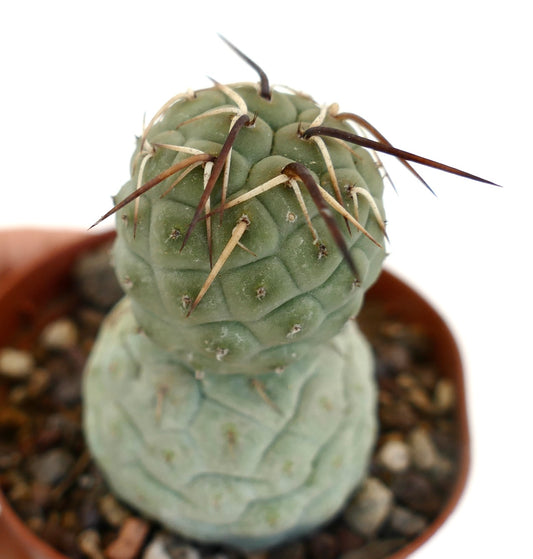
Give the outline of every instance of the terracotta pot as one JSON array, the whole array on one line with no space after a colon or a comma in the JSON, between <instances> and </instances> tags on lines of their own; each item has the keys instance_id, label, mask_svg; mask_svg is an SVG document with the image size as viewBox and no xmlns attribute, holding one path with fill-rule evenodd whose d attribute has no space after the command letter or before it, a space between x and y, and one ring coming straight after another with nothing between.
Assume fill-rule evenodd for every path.
<instances>
[{"instance_id":1,"label":"terracotta pot","mask_svg":"<svg viewBox=\"0 0 533 559\"><path fill-rule=\"evenodd\" d=\"M112 239L113 233L100 235L88 235L80 240L76 239L70 244L42 255L35 261L11 275L0 283L0 347L16 344L20 347L29 347L41 325L66 309L69 304L68 296L64 297L69 283L69 271L80 254ZM469 467L469 437L464 389L463 370L457 346L446 324L431 306L413 290L391 273L384 271L376 285L367 294L366 301L379 300L387 312L404 321L418 324L430 332L437 359L442 369L455 383L457 392L460 455L456 482L446 504L440 514L425 531L401 550L391 555L389 559L402 559L409 555L431 537L445 521L454 509L464 489ZM0 550L2 559L67 559L37 537L22 523L0 492ZM59 308L51 306L50 301L59 301Z\"/></svg>"}]
</instances>

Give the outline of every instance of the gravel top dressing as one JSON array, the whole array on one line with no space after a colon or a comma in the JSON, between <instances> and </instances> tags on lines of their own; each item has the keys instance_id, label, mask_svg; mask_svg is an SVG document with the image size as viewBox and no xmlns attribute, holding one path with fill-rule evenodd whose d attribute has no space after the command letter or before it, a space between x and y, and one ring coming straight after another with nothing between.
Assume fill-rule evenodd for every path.
<instances>
[{"instance_id":1,"label":"gravel top dressing","mask_svg":"<svg viewBox=\"0 0 533 559\"><path fill-rule=\"evenodd\" d=\"M158 525L141 517L112 496L102 475L88 454L82 431L81 381L85 363L100 324L108 310L121 294L107 265L107 252L102 250L86 257L78 264L73 298L80 303L44 328L31 352L8 348L0 349L0 487L24 522L43 539L70 558L145 559L384 559L422 532L437 516L445 505L456 478L458 452L455 389L432 361L430 343L426 334L415 327L403 324L376 307L366 306L358 319L374 350L379 391L380 431L368 477L335 520L307 537L267 551L257 551L246 554L232 549L201 545L169 533Z\"/></svg>"}]
</instances>

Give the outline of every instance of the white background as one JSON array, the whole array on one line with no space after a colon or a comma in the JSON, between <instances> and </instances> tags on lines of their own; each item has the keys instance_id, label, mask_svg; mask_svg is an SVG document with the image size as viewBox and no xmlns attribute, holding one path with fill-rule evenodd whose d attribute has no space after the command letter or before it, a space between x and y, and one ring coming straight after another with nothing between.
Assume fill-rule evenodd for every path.
<instances>
[{"instance_id":1,"label":"white background","mask_svg":"<svg viewBox=\"0 0 533 559\"><path fill-rule=\"evenodd\" d=\"M141 133L144 112L149 119L161 104L178 91L210 85L207 75L224 82L257 80L255 74L217 38L217 31L227 36L266 70L272 83L286 84L311 93L320 103L338 101L342 109L364 115L398 147L456 166L501 184L501 189L419 168L439 196L433 196L396 162L384 157L399 192L388 191L389 266L419 288L441 310L459 339L467 370L470 419L473 436L473 464L467 489L459 507L443 529L415 555L415 559L533 557L530 541L532 515L531 458L526 454L531 444L533 390L531 356L531 245L530 208L533 201L530 160L533 156L531 62L533 52L528 1L491 2L325 1L321 3L267 0L182 2L55 2L5 2L0 9L0 178L0 227L34 225L86 228L110 207L110 197L126 179L135 135Z\"/></svg>"}]
</instances>

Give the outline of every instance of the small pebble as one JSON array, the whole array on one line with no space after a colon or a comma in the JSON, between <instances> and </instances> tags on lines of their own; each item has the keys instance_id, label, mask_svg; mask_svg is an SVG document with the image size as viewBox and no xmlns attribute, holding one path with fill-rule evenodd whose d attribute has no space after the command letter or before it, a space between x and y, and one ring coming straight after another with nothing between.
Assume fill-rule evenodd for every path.
<instances>
[{"instance_id":1,"label":"small pebble","mask_svg":"<svg viewBox=\"0 0 533 559\"><path fill-rule=\"evenodd\" d=\"M79 548L77 540L77 535L65 530L60 523L60 515L58 514L51 513L47 519L46 525L44 526L42 534L43 538L46 539L49 544L63 553L68 557L79 557Z\"/></svg>"},{"instance_id":2,"label":"small pebble","mask_svg":"<svg viewBox=\"0 0 533 559\"><path fill-rule=\"evenodd\" d=\"M406 332L406 328L405 324L399 321L388 320L384 320L380 325L380 334L386 338L396 339L400 339L404 337Z\"/></svg>"},{"instance_id":3,"label":"small pebble","mask_svg":"<svg viewBox=\"0 0 533 559\"><path fill-rule=\"evenodd\" d=\"M398 506L393 508L390 519L390 528L400 535L408 537L412 537L422 532L426 528L428 523L426 519L421 515L414 513L408 509L403 507Z\"/></svg>"},{"instance_id":4,"label":"small pebble","mask_svg":"<svg viewBox=\"0 0 533 559\"><path fill-rule=\"evenodd\" d=\"M365 544L365 539L361 535L357 534L352 530L348 528L345 524L341 524L335 531L335 536L339 549L339 553L353 550L358 549Z\"/></svg>"},{"instance_id":5,"label":"small pebble","mask_svg":"<svg viewBox=\"0 0 533 559\"><path fill-rule=\"evenodd\" d=\"M422 366L416 368L415 374L422 387L429 392L433 392L435 388L436 384L438 380L438 374L434 367L428 367Z\"/></svg>"},{"instance_id":6,"label":"small pebble","mask_svg":"<svg viewBox=\"0 0 533 559\"><path fill-rule=\"evenodd\" d=\"M431 476L435 483L442 484L446 486L453 481L453 475L455 472L455 468L454 463L450 460L444 457L440 456L438 461L432 469L431 472Z\"/></svg>"},{"instance_id":7,"label":"small pebble","mask_svg":"<svg viewBox=\"0 0 533 559\"><path fill-rule=\"evenodd\" d=\"M89 529L81 532L78 537L77 541L81 551L90 559L104 559L101 548L101 542L100 535L98 531L93 529Z\"/></svg>"},{"instance_id":8,"label":"small pebble","mask_svg":"<svg viewBox=\"0 0 533 559\"><path fill-rule=\"evenodd\" d=\"M84 490L88 490L92 489L95 485L96 481L94 476L89 473L85 473L85 474L80 475L77 480L77 486Z\"/></svg>"},{"instance_id":9,"label":"small pebble","mask_svg":"<svg viewBox=\"0 0 533 559\"><path fill-rule=\"evenodd\" d=\"M46 369L40 368L36 368L32 372L26 387L27 389L28 397L35 398L41 395L46 389L50 383L50 373Z\"/></svg>"},{"instance_id":10,"label":"small pebble","mask_svg":"<svg viewBox=\"0 0 533 559\"><path fill-rule=\"evenodd\" d=\"M63 435L62 431L54 426L50 426L45 424L37 431L35 439L35 447L38 452L42 452L51 448L61 442Z\"/></svg>"},{"instance_id":11,"label":"small pebble","mask_svg":"<svg viewBox=\"0 0 533 559\"><path fill-rule=\"evenodd\" d=\"M308 546L310 559L336 559L338 552L338 545L335 537L331 534L323 532L319 532L310 538Z\"/></svg>"},{"instance_id":12,"label":"small pebble","mask_svg":"<svg viewBox=\"0 0 533 559\"><path fill-rule=\"evenodd\" d=\"M9 399L10 403L16 406L23 404L27 400L28 396L28 391L26 385L15 385L11 390L9 394Z\"/></svg>"},{"instance_id":13,"label":"small pebble","mask_svg":"<svg viewBox=\"0 0 533 559\"><path fill-rule=\"evenodd\" d=\"M405 431L411 429L417 424L418 418L414 410L408 403L401 401L393 401L380 407L379 415L382 427L385 428Z\"/></svg>"},{"instance_id":14,"label":"small pebble","mask_svg":"<svg viewBox=\"0 0 533 559\"><path fill-rule=\"evenodd\" d=\"M86 501L82 501L78 510L79 520L80 525L83 529L96 528L98 527L102 519L101 515L95 503L89 499L84 500Z\"/></svg>"},{"instance_id":15,"label":"small pebble","mask_svg":"<svg viewBox=\"0 0 533 559\"><path fill-rule=\"evenodd\" d=\"M430 470L436 466L439 461L440 457L436 447L426 429L419 427L409 433L407 439L411 453L412 459L414 464L418 469L426 471Z\"/></svg>"},{"instance_id":16,"label":"small pebble","mask_svg":"<svg viewBox=\"0 0 533 559\"><path fill-rule=\"evenodd\" d=\"M432 434L432 437L439 450L439 452L449 457L456 456L457 452L460 450L457 445L458 441L456 429L453 420L441 420L435 423L435 428Z\"/></svg>"},{"instance_id":17,"label":"small pebble","mask_svg":"<svg viewBox=\"0 0 533 559\"><path fill-rule=\"evenodd\" d=\"M142 556L142 559L172 559L168 552L167 552L164 540L163 539L155 537L146 548Z\"/></svg>"},{"instance_id":18,"label":"small pebble","mask_svg":"<svg viewBox=\"0 0 533 559\"><path fill-rule=\"evenodd\" d=\"M384 344L382 348L382 362L389 368L400 370L409 368L411 364L411 357L409 351L400 344L391 343L389 344Z\"/></svg>"},{"instance_id":19,"label":"small pebble","mask_svg":"<svg viewBox=\"0 0 533 559\"><path fill-rule=\"evenodd\" d=\"M169 552L172 559L201 559L200 552L195 548L191 546L187 545L180 544L180 545L173 547L169 548Z\"/></svg>"},{"instance_id":20,"label":"small pebble","mask_svg":"<svg viewBox=\"0 0 533 559\"><path fill-rule=\"evenodd\" d=\"M372 541L359 549L345 553L339 559L385 559L388 557L394 552L402 548L406 542L404 538L395 538L393 539L388 539Z\"/></svg>"},{"instance_id":21,"label":"small pebble","mask_svg":"<svg viewBox=\"0 0 533 559\"><path fill-rule=\"evenodd\" d=\"M34 532L39 535L42 531L44 528L45 524L44 519L40 516L32 516L34 517L29 517L26 522L26 524L30 530Z\"/></svg>"},{"instance_id":22,"label":"small pebble","mask_svg":"<svg viewBox=\"0 0 533 559\"><path fill-rule=\"evenodd\" d=\"M377 457L377 461L388 470L392 472L401 472L406 470L409 468L411 459L409 447L403 440L392 439L385 442L378 452Z\"/></svg>"},{"instance_id":23,"label":"small pebble","mask_svg":"<svg viewBox=\"0 0 533 559\"><path fill-rule=\"evenodd\" d=\"M28 500L31 496L31 488L24 480L20 480L13 484L8 494L10 500L15 501L24 500Z\"/></svg>"},{"instance_id":24,"label":"small pebble","mask_svg":"<svg viewBox=\"0 0 533 559\"><path fill-rule=\"evenodd\" d=\"M63 377L56 381L53 386L52 395L57 402L67 407L70 407L80 402L81 378L74 375L70 377Z\"/></svg>"},{"instance_id":25,"label":"small pebble","mask_svg":"<svg viewBox=\"0 0 533 559\"><path fill-rule=\"evenodd\" d=\"M111 526L118 527L122 526L131 515L128 510L117 501L113 495L108 494L99 499L98 506L101 514Z\"/></svg>"},{"instance_id":26,"label":"small pebble","mask_svg":"<svg viewBox=\"0 0 533 559\"><path fill-rule=\"evenodd\" d=\"M21 512L19 513L25 517L37 517L42 516L44 512L42 508L35 503L31 501L31 495L27 495L23 500L16 502L16 510ZM9 493L7 498L10 498ZM2 559L6 559L3 556Z\"/></svg>"},{"instance_id":27,"label":"small pebble","mask_svg":"<svg viewBox=\"0 0 533 559\"><path fill-rule=\"evenodd\" d=\"M433 414L435 411L435 407L429 396L425 390L417 386L413 386L408 392L408 399L411 404L417 409L424 413L429 414Z\"/></svg>"},{"instance_id":28,"label":"small pebble","mask_svg":"<svg viewBox=\"0 0 533 559\"><path fill-rule=\"evenodd\" d=\"M34 480L31 486L31 495L34 502L40 507L47 507L50 503L51 496L52 494L51 487L47 484L40 483Z\"/></svg>"},{"instance_id":29,"label":"small pebble","mask_svg":"<svg viewBox=\"0 0 533 559\"><path fill-rule=\"evenodd\" d=\"M62 513L61 519L61 526L68 531L73 532L79 532L79 523L78 514L73 510L67 510Z\"/></svg>"},{"instance_id":30,"label":"small pebble","mask_svg":"<svg viewBox=\"0 0 533 559\"><path fill-rule=\"evenodd\" d=\"M30 352L15 349L13 348L5 348L0 350L0 374L13 380L21 380L29 377L35 365L34 359Z\"/></svg>"},{"instance_id":31,"label":"small pebble","mask_svg":"<svg viewBox=\"0 0 533 559\"><path fill-rule=\"evenodd\" d=\"M29 469L35 480L40 483L47 484L52 486L59 482L67 473L74 463L74 458L66 449L60 448L54 448L32 459L29 465Z\"/></svg>"},{"instance_id":32,"label":"small pebble","mask_svg":"<svg viewBox=\"0 0 533 559\"><path fill-rule=\"evenodd\" d=\"M450 411L455 405L456 400L455 389L453 382L447 379L442 379L437 382L434 393L434 404L439 413L444 414Z\"/></svg>"},{"instance_id":33,"label":"small pebble","mask_svg":"<svg viewBox=\"0 0 533 559\"><path fill-rule=\"evenodd\" d=\"M441 500L433 486L424 474L420 472L409 471L398 475L392 484L392 490L396 498L405 505L411 509L422 514L431 515L435 514L441 508Z\"/></svg>"},{"instance_id":34,"label":"small pebble","mask_svg":"<svg viewBox=\"0 0 533 559\"><path fill-rule=\"evenodd\" d=\"M391 511L393 503L393 495L390 489L382 482L376 478L371 477L366 480L360 490L348 505L344 512L344 518L348 525L362 535L368 537L374 536L384 523Z\"/></svg>"},{"instance_id":35,"label":"small pebble","mask_svg":"<svg viewBox=\"0 0 533 559\"><path fill-rule=\"evenodd\" d=\"M66 318L62 318L50 323L43 330L40 339L41 342L45 348L55 350L63 350L71 348L76 345L78 338L78 328L72 320Z\"/></svg>"},{"instance_id":36,"label":"small pebble","mask_svg":"<svg viewBox=\"0 0 533 559\"><path fill-rule=\"evenodd\" d=\"M5 470L18 467L22 459L21 453L15 450L12 450L0 448L0 470Z\"/></svg>"},{"instance_id":37,"label":"small pebble","mask_svg":"<svg viewBox=\"0 0 533 559\"><path fill-rule=\"evenodd\" d=\"M403 373L398 374L396 378L397 385L403 389L408 390L414 389L414 388L418 387L418 382L416 378L410 373L406 372L401 372Z\"/></svg>"},{"instance_id":38,"label":"small pebble","mask_svg":"<svg viewBox=\"0 0 533 559\"><path fill-rule=\"evenodd\" d=\"M302 542L297 541L292 543L287 544L271 549L267 555L267 559L305 559L305 548Z\"/></svg>"},{"instance_id":39,"label":"small pebble","mask_svg":"<svg viewBox=\"0 0 533 559\"><path fill-rule=\"evenodd\" d=\"M120 530L117 539L107 546L105 550L105 556L109 559L134 559L138 555L147 536L150 528L149 523L143 519L135 517L130 517L125 521Z\"/></svg>"},{"instance_id":40,"label":"small pebble","mask_svg":"<svg viewBox=\"0 0 533 559\"><path fill-rule=\"evenodd\" d=\"M83 307L78 310L78 317L82 327L90 330L93 334L99 330L101 324L105 317L106 313L102 311L89 307Z\"/></svg>"}]
</instances>

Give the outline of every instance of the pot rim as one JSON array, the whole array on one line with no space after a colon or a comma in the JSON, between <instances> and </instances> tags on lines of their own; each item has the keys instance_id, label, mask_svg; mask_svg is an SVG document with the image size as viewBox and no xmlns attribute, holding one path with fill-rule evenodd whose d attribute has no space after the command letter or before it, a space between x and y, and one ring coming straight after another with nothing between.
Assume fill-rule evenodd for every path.
<instances>
[{"instance_id":1,"label":"pot rim","mask_svg":"<svg viewBox=\"0 0 533 559\"><path fill-rule=\"evenodd\" d=\"M438 515L424 531L386 559L404 559L419 548L439 530L456 507L465 489L470 469L470 436L468 423L463 366L457 344L448 326L440 315L426 299L394 273L384 269L377 282L365 296L367 300L377 299L387 295L387 310L393 313L397 312L410 321L422 320L429 325L434 337L438 339L436 354L445 361L446 369L452 372L456 390L457 416L461 447L459 452L456 478L451 492L444 506ZM38 258L11 273L0 282L0 302L6 305L6 311L0 324L0 340L7 338L14 328L11 324L21 322L21 310L16 304L14 294L22 289L31 288L37 298L43 301L57 289L49 285L66 277L74 262L80 255L112 240L115 235L114 230L101 233L91 233L74 239L69 243L41 254ZM2 541L13 545L13 553L6 559L67 559L28 528L15 512L0 490L0 534ZM46 269L47 285L36 285L34 278L42 276ZM416 301L416 305L404 303L406 298L410 301ZM54 261L54 266L50 268L50 261ZM402 293L401 297L393 296Z\"/></svg>"}]
</instances>

